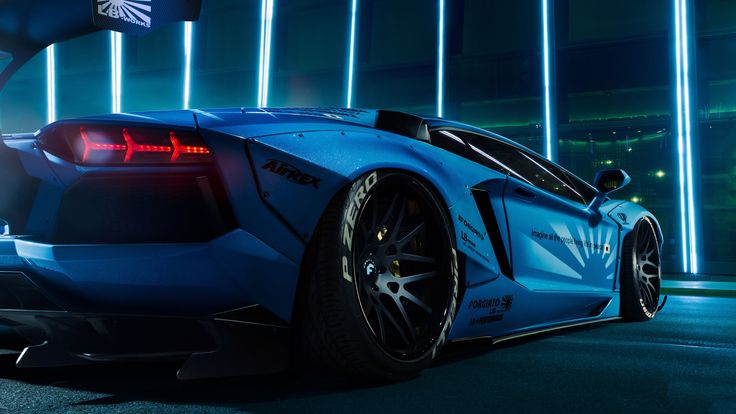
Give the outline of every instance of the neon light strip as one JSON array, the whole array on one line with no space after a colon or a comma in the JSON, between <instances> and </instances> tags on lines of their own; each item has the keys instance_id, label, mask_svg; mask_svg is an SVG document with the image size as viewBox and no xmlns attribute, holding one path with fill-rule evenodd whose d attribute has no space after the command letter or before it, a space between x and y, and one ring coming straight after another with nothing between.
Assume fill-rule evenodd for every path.
<instances>
[{"instance_id":1,"label":"neon light strip","mask_svg":"<svg viewBox=\"0 0 736 414\"><path fill-rule=\"evenodd\" d=\"M444 23L445 7L444 0L439 0L439 12L438 35L437 71L437 117L443 117L444 91Z\"/></svg>"},{"instance_id":2,"label":"neon light strip","mask_svg":"<svg viewBox=\"0 0 736 414\"><path fill-rule=\"evenodd\" d=\"M190 103L191 79L192 44L192 37L193 25L190 21L184 23L184 51L185 65L184 84L183 105L183 109L189 109Z\"/></svg>"},{"instance_id":3,"label":"neon light strip","mask_svg":"<svg viewBox=\"0 0 736 414\"><path fill-rule=\"evenodd\" d=\"M678 161L679 181L680 211L681 215L681 237L683 268L683 272L687 273L689 269L688 265L689 261L688 230L686 222L687 210L686 206L685 183L684 150L683 123L683 95L682 76L681 23L680 0L674 0L675 4L676 72L677 128Z\"/></svg>"},{"instance_id":4,"label":"neon light strip","mask_svg":"<svg viewBox=\"0 0 736 414\"><path fill-rule=\"evenodd\" d=\"M348 78L346 102L346 107L351 109L352 105L353 89L354 68L355 46L356 26L357 4L357 0L352 0L351 22L350 31L349 57L348 66Z\"/></svg>"},{"instance_id":5,"label":"neon light strip","mask_svg":"<svg viewBox=\"0 0 736 414\"><path fill-rule=\"evenodd\" d=\"M697 230L695 224L695 208L693 182L693 163L692 158L691 135L690 86L688 33L689 31L687 21L687 0L681 0L681 6L680 8L682 21L681 26L682 33L681 37L682 43L682 74L684 109L685 131L686 174L687 182L688 208L688 225L690 252L690 271L694 274L698 273L697 245L696 240Z\"/></svg>"},{"instance_id":6,"label":"neon light strip","mask_svg":"<svg viewBox=\"0 0 736 414\"><path fill-rule=\"evenodd\" d=\"M112 113L121 113L122 81L122 34L118 32L110 32L111 44L111 56L112 78Z\"/></svg>"},{"instance_id":7,"label":"neon light strip","mask_svg":"<svg viewBox=\"0 0 736 414\"><path fill-rule=\"evenodd\" d=\"M271 42L272 36L272 26L274 6L274 0L262 0L261 21L261 33L260 50L259 73L258 107L266 107L268 103L270 68Z\"/></svg>"},{"instance_id":8,"label":"neon light strip","mask_svg":"<svg viewBox=\"0 0 736 414\"><path fill-rule=\"evenodd\" d=\"M542 0L543 18L543 60L544 82L545 116L545 132L546 154L547 159L552 160L552 141L551 118L551 104L550 81L549 31L548 22L548 0Z\"/></svg>"},{"instance_id":9,"label":"neon light strip","mask_svg":"<svg viewBox=\"0 0 736 414\"><path fill-rule=\"evenodd\" d=\"M56 107L56 82L55 59L56 61L55 45L53 44L48 46L46 51L47 53L47 123L49 124L55 122L57 118Z\"/></svg>"}]
</instances>

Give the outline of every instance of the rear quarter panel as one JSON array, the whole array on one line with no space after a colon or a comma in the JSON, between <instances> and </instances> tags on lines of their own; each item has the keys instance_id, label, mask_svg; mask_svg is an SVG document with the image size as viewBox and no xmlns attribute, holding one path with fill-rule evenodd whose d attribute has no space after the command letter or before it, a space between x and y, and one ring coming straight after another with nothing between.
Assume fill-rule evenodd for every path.
<instances>
[{"instance_id":1,"label":"rear quarter panel","mask_svg":"<svg viewBox=\"0 0 736 414\"><path fill-rule=\"evenodd\" d=\"M478 283L498 276L499 268L488 237L477 241L472 249L462 241L462 225L469 222L482 230L483 223L470 191L475 184L504 176L460 157L425 143L366 128L314 131L263 136L248 140L247 148L257 176L264 201L280 214L306 242L311 238L327 205L361 175L374 170L399 170L421 177L434 188L447 207L453 222L459 251L478 263L481 271L468 274L466 283Z\"/></svg>"}]
</instances>

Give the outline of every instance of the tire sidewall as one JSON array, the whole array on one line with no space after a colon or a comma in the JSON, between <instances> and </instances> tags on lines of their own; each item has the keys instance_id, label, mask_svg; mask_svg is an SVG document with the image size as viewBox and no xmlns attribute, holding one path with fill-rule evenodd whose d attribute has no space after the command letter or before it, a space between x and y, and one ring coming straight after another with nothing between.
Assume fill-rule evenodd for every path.
<instances>
[{"instance_id":1,"label":"tire sidewall","mask_svg":"<svg viewBox=\"0 0 736 414\"><path fill-rule=\"evenodd\" d=\"M658 244L657 235L653 224L649 218L645 217L639 220L630 234L631 238L630 242L625 246L627 248L622 262L623 266L622 273L621 289L622 301L622 316L627 319L636 320L648 320L653 319L657 312L656 308L650 311L646 308L636 275L637 256L639 233L643 231L651 231L655 240L655 244ZM658 269L660 286L661 286L661 262ZM661 261L661 252L658 251L659 259ZM660 296L659 289L656 295Z\"/></svg>"},{"instance_id":2,"label":"tire sidewall","mask_svg":"<svg viewBox=\"0 0 736 414\"><path fill-rule=\"evenodd\" d=\"M346 196L339 224L339 234L340 290L352 320L353 333L366 356L376 367L388 373L390 377L398 378L415 375L432 361L447 340L456 313L459 284L457 257L454 238L452 236L452 224L445 209L437 194L421 181L413 176L397 172L373 171L362 176L353 183ZM363 209L374 192L389 179L406 179L408 183L422 190L434 202L443 221L444 235L450 248L450 288L452 292L439 335L431 347L420 356L412 360L399 359L386 352L374 336L363 315L355 284L357 280L352 270L358 268L354 262L353 245L354 241L353 232Z\"/></svg>"}]
</instances>

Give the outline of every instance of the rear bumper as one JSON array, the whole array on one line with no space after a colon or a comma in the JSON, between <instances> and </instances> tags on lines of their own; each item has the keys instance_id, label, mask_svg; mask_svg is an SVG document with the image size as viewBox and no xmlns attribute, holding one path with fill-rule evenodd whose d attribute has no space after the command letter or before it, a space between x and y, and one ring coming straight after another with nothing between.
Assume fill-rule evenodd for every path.
<instances>
[{"instance_id":1,"label":"rear bumper","mask_svg":"<svg viewBox=\"0 0 736 414\"><path fill-rule=\"evenodd\" d=\"M0 310L0 323L11 327L32 344L23 350L15 364L20 368L54 367L109 362L173 359L185 361L176 375L181 379L188 379L270 373L288 369L290 352L289 329L285 326L217 318L186 318L100 314L84 314L59 311L20 311Z\"/></svg>"},{"instance_id":2,"label":"rear bumper","mask_svg":"<svg viewBox=\"0 0 736 414\"><path fill-rule=\"evenodd\" d=\"M79 313L176 316L181 317L203 317L258 303L285 321L290 320L299 272L296 264L250 234L239 228L208 243L167 244L73 245L56 245L40 243L19 238L0 238L0 289L27 290L29 285L38 291L30 296L46 298L45 303L39 299L32 305L22 301L10 310L52 310ZM18 277L18 272L24 274L28 284Z\"/></svg>"}]
</instances>

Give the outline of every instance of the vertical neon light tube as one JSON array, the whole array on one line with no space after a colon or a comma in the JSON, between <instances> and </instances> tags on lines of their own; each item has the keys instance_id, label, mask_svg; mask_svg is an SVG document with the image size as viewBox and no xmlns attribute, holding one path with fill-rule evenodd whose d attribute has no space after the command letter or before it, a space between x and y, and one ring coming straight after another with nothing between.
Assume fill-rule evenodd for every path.
<instances>
[{"instance_id":1,"label":"vertical neon light tube","mask_svg":"<svg viewBox=\"0 0 736 414\"><path fill-rule=\"evenodd\" d=\"M352 0L351 18L350 29L348 71L348 77L346 99L346 108L352 108L353 88L354 70L355 48L356 26L356 20L358 3L357 0Z\"/></svg>"},{"instance_id":2,"label":"vertical neon light tube","mask_svg":"<svg viewBox=\"0 0 736 414\"><path fill-rule=\"evenodd\" d=\"M689 33L687 0L674 0L675 6L675 30L677 97L677 125L680 209L681 215L683 271L687 273L697 274L699 272L695 200L692 147L692 123L690 88Z\"/></svg>"},{"instance_id":3,"label":"vertical neon light tube","mask_svg":"<svg viewBox=\"0 0 736 414\"><path fill-rule=\"evenodd\" d=\"M110 32L111 44L111 48L112 86L112 113L121 113L122 83L122 34L118 32Z\"/></svg>"},{"instance_id":4,"label":"vertical neon light tube","mask_svg":"<svg viewBox=\"0 0 736 414\"><path fill-rule=\"evenodd\" d=\"M684 110L685 134L686 174L687 181L688 207L688 227L690 251L690 271L694 274L698 273L697 244L696 239L697 231L695 223L695 209L693 179L693 167L691 137L691 113L689 59L689 44L688 37L689 31L687 13L687 0L681 0L681 28L682 32L681 37L682 47L682 75Z\"/></svg>"},{"instance_id":5,"label":"vertical neon light tube","mask_svg":"<svg viewBox=\"0 0 736 414\"><path fill-rule=\"evenodd\" d=\"M552 151L552 132L551 123L552 119L551 112L550 58L549 23L549 15L548 4L549 0L542 0L543 39L543 60L544 82L544 97L545 119L545 150L547 159L552 160L553 156Z\"/></svg>"},{"instance_id":6,"label":"vertical neon light tube","mask_svg":"<svg viewBox=\"0 0 736 414\"><path fill-rule=\"evenodd\" d=\"M683 93L682 76L681 21L680 0L674 0L675 6L675 33L676 77L677 129L678 166L679 180L680 211L681 215L681 239L682 249L683 271L687 273L689 270L688 262L689 264L688 227L686 220L687 214L685 184L684 150L685 151L683 131Z\"/></svg>"},{"instance_id":7,"label":"vertical neon light tube","mask_svg":"<svg viewBox=\"0 0 736 414\"><path fill-rule=\"evenodd\" d=\"M443 117L444 107L443 109L444 101L444 65L445 55L444 36L445 4L444 0L439 0L439 11L438 34L437 72L437 117Z\"/></svg>"},{"instance_id":8,"label":"vertical neon light tube","mask_svg":"<svg viewBox=\"0 0 736 414\"><path fill-rule=\"evenodd\" d=\"M184 53L185 65L184 82L183 105L183 109L189 109L190 103L191 79L192 42L193 23L188 21L184 23Z\"/></svg>"},{"instance_id":9,"label":"vertical neon light tube","mask_svg":"<svg viewBox=\"0 0 736 414\"><path fill-rule=\"evenodd\" d=\"M47 124L55 122L57 118L56 107L56 80L55 59L56 61L55 45L53 44L46 48L47 57Z\"/></svg>"},{"instance_id":10,"label":"vertical neon light tube","mask_svg":"<svg viewBox=\"0 0 736 414\"><path fill-rule=\"evenodd\" d=\"M261 33L260 48L259 71L258 104L258 107L266 107L268 104L270 68L272 28L274 5L274 0L262 0L261 21Z\"/></svg>"}]
</instances>

